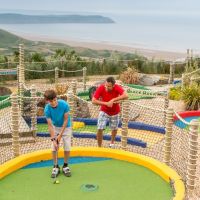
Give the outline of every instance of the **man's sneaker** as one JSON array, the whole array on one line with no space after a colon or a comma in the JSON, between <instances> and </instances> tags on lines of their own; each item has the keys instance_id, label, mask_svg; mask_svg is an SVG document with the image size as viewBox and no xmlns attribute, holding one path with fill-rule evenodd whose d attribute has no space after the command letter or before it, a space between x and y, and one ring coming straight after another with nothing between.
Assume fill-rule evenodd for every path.
<instances>
[{"instance_id":1,"label":"man's sneaker","mask_svg":"<svg viewBox=\"0 0 200 200\"><path fill-rule=\"evenodd\" d=\"M72 176L71 175L71 172L69 167L63 167L62 170L64 175L68 177Z\"/></svg>"},{"instance_id":2,"label":"man's sneaker","mask_svg":"<svg viewBox=\"0 0 200 200\"><path fill-rule=\"evenodd\" d=\"M115 145L112 143L110 143L109 146L109 148L115 148Z\"/></svg>"},{"instance_id":3,"label":"man's sneaker","mask_svg":"<svg viewBox=\"0 0 200 200\"><path fill-rule=\"evenodd\" d=\"M55 178L59 175L60 171L60 168L58 167L54 167L52 170L51 178Z\"/></svg>"}]
</instances>

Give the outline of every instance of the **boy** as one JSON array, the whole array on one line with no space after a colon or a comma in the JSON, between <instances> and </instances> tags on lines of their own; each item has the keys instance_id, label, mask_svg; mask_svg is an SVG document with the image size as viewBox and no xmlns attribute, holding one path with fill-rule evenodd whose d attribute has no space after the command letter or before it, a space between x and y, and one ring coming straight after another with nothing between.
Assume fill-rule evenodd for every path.
<instances>
[{"instance_id":1,"label":"boy","mask_svg":"<svg viewBox=\"0 0 200 200\"><path fill-rule=\"evenodd\" d=\"M52 172L51 177L54 178L58 176L60 172L60 168L57 162L58 156L57 157L57 152L59 148L59 144L62 137L64 149L64 164L62 168L62 170L65 176L70 177L71 175L70 169L68 165L68 160L70 155L71 141L71 133L72 135L71 122L69 112L70 109L68 103L63 100L57 100L57 95L55 91L53 90L46 90L44 94L45 101L49 104L46 104L44 112L47 119L48 127L49 130L52 143L52 155L54 163L53 169Z\"/></svg>"}]
</instances>

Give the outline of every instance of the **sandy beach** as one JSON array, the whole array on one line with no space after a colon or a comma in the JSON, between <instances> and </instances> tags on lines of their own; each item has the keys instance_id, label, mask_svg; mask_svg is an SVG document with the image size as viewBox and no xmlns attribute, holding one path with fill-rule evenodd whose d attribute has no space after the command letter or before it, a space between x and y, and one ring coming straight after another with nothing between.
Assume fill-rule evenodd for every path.
<instances>
[{"instance_id":1,"label":"sandy beach","mask_svg":"<svg viewBox=\"0 0 200 200\"><path fill-rule=\"evenodd\" d=\"M159 50L141 48L129 46L115 44L104 42L91 42L79 41L67 40L51 38L47 36L41 36L26 34L17 33L17 35L18 35L26 39L34 41L40 41L56 43L61 43L66 44L73 47L80 47L92 49L97 50L105 50L118 51L132 53L136 53L140 55L142 55L150 59L163 60L171 61L180 60L184 60L186 57L186 53L178 52L174 52Z\"/></svg>"}]
</instances>

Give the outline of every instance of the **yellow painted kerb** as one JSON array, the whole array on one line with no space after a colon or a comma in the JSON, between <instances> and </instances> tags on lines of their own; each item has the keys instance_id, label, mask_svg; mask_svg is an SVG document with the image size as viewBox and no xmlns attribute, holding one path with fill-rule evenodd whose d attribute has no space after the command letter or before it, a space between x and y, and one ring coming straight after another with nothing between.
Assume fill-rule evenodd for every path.
<instances>
[{"instance_id":1,"label":"yellow painted kerb","mask_svg":"<svg viewBox=\"0 0 200 200\"><path fill-rule=\"evenodd\" d=\"M92 147L73 147L71 151L71 156L73 157L80 156L103 157L112 158L125 161L131 162L145 167L151 170L163 178L167 183L169 183L171 179L174 183L175 192L175 196L172 200L183 200L185 195L185 188L180 176L172 169L166 165L152 158L138 154L121 150L101 148ZM43 150L23 155L20 156L1 165L0 166L0 179L1 179L11 173L29 164L43 160L47 160L51 159L52 155L51 156L51 151L50 149L48 150ZM59 157L63 157L63 151L62 148L59 152Z\"/></svg>"}]
</instances>

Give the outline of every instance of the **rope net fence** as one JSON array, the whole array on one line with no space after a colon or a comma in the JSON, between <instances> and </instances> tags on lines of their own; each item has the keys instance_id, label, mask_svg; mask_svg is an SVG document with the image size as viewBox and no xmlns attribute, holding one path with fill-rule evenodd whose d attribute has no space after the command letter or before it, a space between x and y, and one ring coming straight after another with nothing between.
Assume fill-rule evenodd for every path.
<instances>
[{"instance_id":1,"label":"rope net fence","mask_svg":"<svg viewBox=\"0 0 200 200\"><path fill-rule=\"evenodd\" d=\"M194 127L191 126L191 121L190 123L181 117L178 113L174 111L174 118L176 118L176 120L172 127L171 148L170 166L179 174L186 185L186 190L187 192L185 200L186 199L196 200L200 198L200 192L199 194L200 184L199 180L200 170L199 160L200 156L199 146L200 142L198 136L200 129L196 131L195 135L194 132ZM197 124L199 124L198 120L197 122L196 120ZM191 176L193 180L191 182ZM192 186L192 191L191 188L191 184Z\"/></svg>"},{"instance_id":2,"label":"rope net fence","mask_svg":"<svg viewBox=\"0 0 200 200\"><path fill-rule=\"evenodd\" d=\"M4 86L5 84L5 83L10 86L11 85L17 86L18 84L18 75L17 77L18 73L17 67L18 63L16 62L11 62L13 63L6 62L8 63L0 63L0 86Z\"/></svg>"},{"instance_id":3,"label":"rope net fence","mask_svg":"<svg viewBox=\"0 0 200 200\"><path fill-rule=\"evenodd\" d=\"M196 178L200 175L199 160L199 150L191 159L191 152L195 151L189 142L193 140L194 147L199 144L198 140L194 141L195 136L191 136L189 128L190 124L186 122L174 111L170 114L171 118L169 118L168 108L169 104L167 93L162 93L151 91L140 90L123 86L128 93L130 98L135 97L133 99L120 102L121 108L119 128L114 148L137 153L151 157L166 163L178 172L186 184L192 174L190 174L191 170L188 165L193 157L197 160L196 169L194 189L190 189L190 184L188 187L188 199L199 199L199 179ZM50 89L55 89L58 94L58 99L62 99L68 102L71 109L70 113L73 120L73 138L72 140L73 146L97 146L96 136L97 130L97 120L100 108L87 99L83 98L83 96L77 95L82 88L73 81L68 83L48 84L40 84L38 88L36 84L33 86L22 84L21 90L14 98L10 96L0 101L0 164L16 157L18 151L19 155L43 149L51 149L51 143L48 128L44 115L45 102L43 96L45 90ZM104 131L103 142L103 147L109 147L111 135L110 127L108 125ZM173 117L177 116L181 123L185 124L185 128L181 128L178 123L174 124ZM170 143L170 154L167 150ZM166 156L166 152L171 155ZM15 124L16 120L18 124Z\"/></svg>"}]
</instances>

